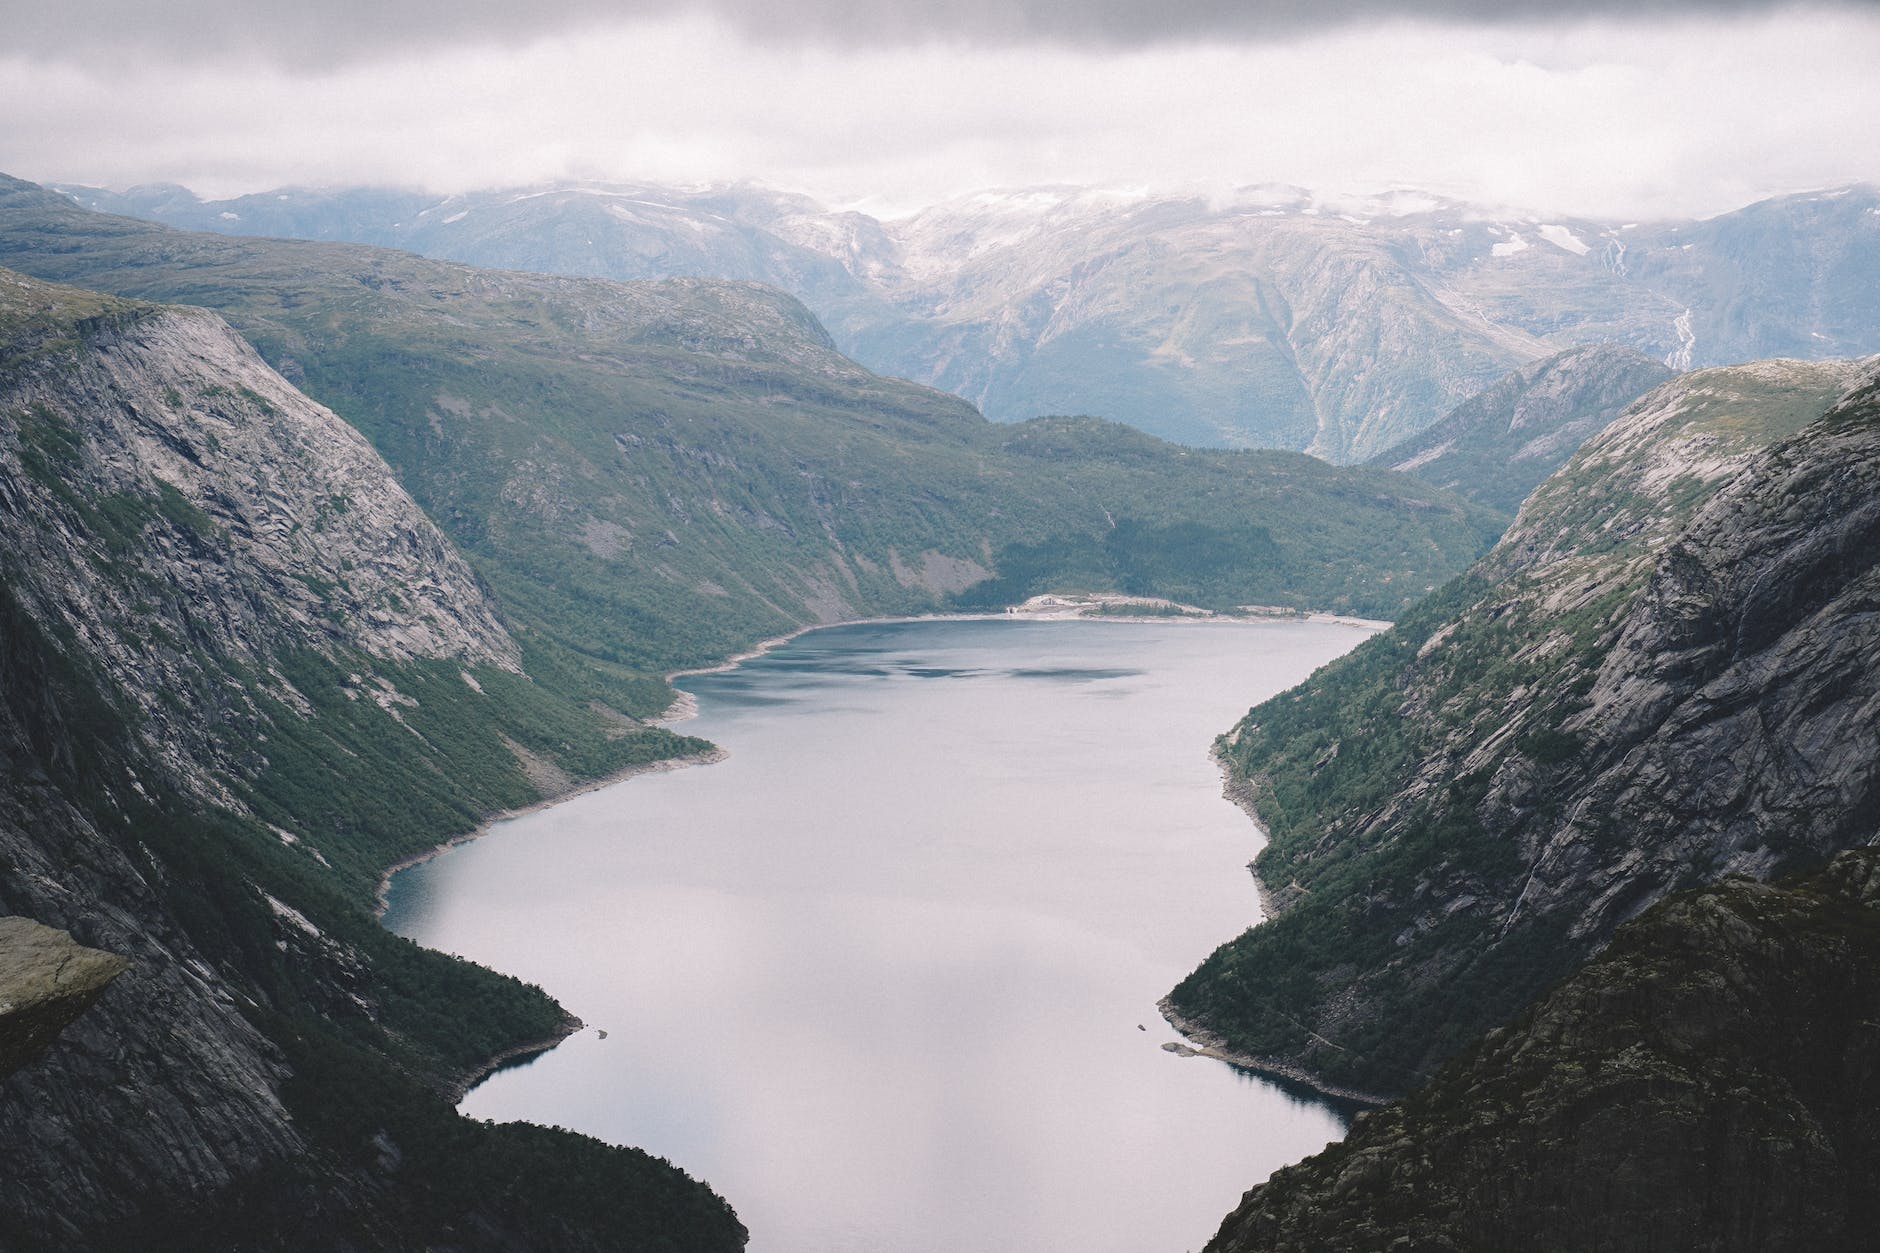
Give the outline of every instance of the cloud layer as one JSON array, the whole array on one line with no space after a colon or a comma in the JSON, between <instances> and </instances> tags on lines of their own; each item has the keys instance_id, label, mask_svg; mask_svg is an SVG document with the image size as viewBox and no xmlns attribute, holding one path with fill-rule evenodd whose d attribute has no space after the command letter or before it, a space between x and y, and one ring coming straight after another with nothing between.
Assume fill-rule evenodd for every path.
<instances>
[{"instance_id":1,"label":"cloud layer","mask_svg":"<svg viewBox=\"0 0 1880 1253\"><path fill-rule=\"evenodd\" d=\"M283 185L385 183L455 190L581 177L626 181L763 181L833 199L903 207L982 187L1068 182L1167 188L1285 182L1341 193L1414 185L1459 198L1562 212L1638 217L1722 211L1771 192L1880 178L1873 124L1880 111L1880 12L1842 9L1523 26L1389 22L1345 26L1280 41L1165 43L1134 47L1063 43L837 45L772 41L722 21L694 16L608 26L517 45L415 46L392 58L319 67L240 58L184 66L143 54L95 64L0 50L0 168L23 177L111 185L173 180L216 195Z\"/></svg>"},{"instance_id":2,"label":"cloud layer","mask_svg":"<svg viewBox=\"0 0 1880 1253\"><path fill-rule=\"evenodd\" d=\"M1780 10L1784 0L1535 0L531 0L256 0L232 6L224 0L0 0L0 26L16 55L39 60L154 57L188 64L254 58L303 73L469 45L507 46L621 26L693 18L711 21L767 43L845 47L903 47L935 42L978 47L1035 46L1114 50L1182 43L1239 43L1292 38L1379 22L1508 27L1575 21L1739 16ZM1875 12L1880 0L1826 0L1839 10Z\"/></svg>"}]
</instances>

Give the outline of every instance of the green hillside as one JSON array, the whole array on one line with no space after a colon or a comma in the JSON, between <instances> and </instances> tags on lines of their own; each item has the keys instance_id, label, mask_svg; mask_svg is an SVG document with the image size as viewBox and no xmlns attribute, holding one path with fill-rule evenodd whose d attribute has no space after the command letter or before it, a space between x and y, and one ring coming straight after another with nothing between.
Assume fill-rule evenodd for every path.
<instances>
[{"instance_id":1,"label":"green hillside","mask_svg":"<svg viewBox=\"0 0 1880 1253\"><path fill-rule=\"evenodd\" d=\"M755 284L678 280L627 284L479 270L371 247L204 236L88 212L62 197L12 179L0 184L0 263L45 278L123 295L208 306L222 313L284 375L363 431L495 591L534 676L603 689L618 707L646 715L665 703L659 672L717 658L767 635L819 621L990 603L1048 589L1131 590L1218 605L1277 603L1391 617L1473 558L1501 528L1501 516L1388 472L1333 468L1298 454L1189 451L1096 419L1061 419L994 427L952 396L868 373L840 356L797 301Z\"/></svg>"}]
</instances>

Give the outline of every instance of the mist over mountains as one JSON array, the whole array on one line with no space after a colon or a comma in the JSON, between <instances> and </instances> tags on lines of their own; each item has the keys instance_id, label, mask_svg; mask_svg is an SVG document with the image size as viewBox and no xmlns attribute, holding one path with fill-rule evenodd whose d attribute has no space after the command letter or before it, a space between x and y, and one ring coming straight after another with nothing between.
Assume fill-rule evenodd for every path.
<instances>
[{"instance_id":1,"label":"mist over mountains","mask_svg":"<svg viewBox=\"0 0 1880 1253\"><path fill-rule=\"evenodd\" d=\"M140 187L120 194L69 185L63 189L85 206L199 230L375 243L481 265L623 279L705 276L765 281L803 299L843 352L873 370L954 391L997 421L1067 413L1095 413L1189 445L1303 449L1336 461L1365 459L1421 431L1508 371L1582 343L1623 343L1680 370L1768 357L1856 357L1880 346L1880 189L1862 184L1766 200L1705 221L1627 222L1500 212L1419 193L1332 202L1293 187L1250 187L1218 200L1061 187L980 193L889 220L750 185L691 190L645 185L590 185L438 195L385 189L288 189L208 202L177 186Z\"/></svg>"}]
</instances>

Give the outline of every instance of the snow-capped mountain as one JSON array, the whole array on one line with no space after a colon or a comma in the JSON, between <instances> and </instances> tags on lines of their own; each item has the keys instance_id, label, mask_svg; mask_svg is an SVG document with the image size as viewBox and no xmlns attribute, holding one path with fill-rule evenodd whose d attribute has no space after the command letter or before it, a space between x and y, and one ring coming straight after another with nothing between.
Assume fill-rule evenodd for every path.
<instances>
[{"instance_id":1,"label":"snow-capped mountain","mask_svg":"<svg viewBox=\"0 0 1880 1253\"><path fill-rule=\"evenodd\" d=\"M873 369L954 390L1000 420L1054 413L1097 413L1188 444L1304 448L1335 460L1361 459L1416 433L1510 369L1580 343L1618 341L1682 369L1771 356L1844 357L1880 350L1880 197L1871 185L1782 197L1701 222L1627 223L1492 210L1413 191L1342 200L1271 184L1205 197L1057 186L978 193L888 220L749 185L703 189L586 185L439 196L374 189L326 192L293 189L206 203L175 187L67 191L87 206L199 229L373 242L478 264L620 278L702 275L770 282L802 298L826 324L840 349Z\"/></svg>"}]
</instances>

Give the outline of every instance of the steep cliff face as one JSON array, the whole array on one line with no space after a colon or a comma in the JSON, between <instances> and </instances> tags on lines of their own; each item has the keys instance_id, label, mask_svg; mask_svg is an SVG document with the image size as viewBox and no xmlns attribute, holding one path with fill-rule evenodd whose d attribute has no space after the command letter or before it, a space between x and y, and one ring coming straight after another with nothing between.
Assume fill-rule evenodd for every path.
<instances>
[{"instance_id":1,"label":"steep cliff face","mask_svg":"<svg viewBox=\"0 0 1880 1253\"><path fill-rule=\"evenodd\" d=\"M1368 464L1399 470L1512 514L1535 487L1564 464L1587 439L1607 425L1640 395L1672 377L1672 370L1634 349L1610 343L1571 349L1515 370L1457 407L1430 428L1372 458Z\"/></svg>"},{"instance_id":2,"label":"steep cliff face","mask_svg":"<svg viewBox=\"0 0 1880 1253\"><path fill-rule=\"evenodd\" d=\"M41 1058L0 1083L0 1243L10 1247L238 1247L303 1242L312 1221L326 1244L609 1245L651 1231L653 1247L736 1247L743 1235L724 1204L661 1162L548 1133L492 1131L458 1120L440 1093L499 1048L566 1030L566 1015L538 990L396 940L370 919L370 887L386 861L469 827L480 812L538 796L509 743L592 739L617 761L688 747L664 732L606 740L600 713L532 683L482 586L356 433L285 384L212 315L103 297L0 273L0 711L0 913L37 921L131 963ZM486 1186L489 1174L546 1177L541 1199L516 1200ZM552 1208L563 1175L616 1197Z\"/></svg>"},{"instance_id":3,"label":"steep cliff face","mask_svg":"<svg viewBox=\"0 0 1880 1253\"><path fill-rule=\"evenodd\" d=\"M231 669L246 671L279 706L308 707L279 668L286 655L309 649L334 662L365 657L391 663L434 661L520 673L519 653L477 580L353 428L292 389L212 313L84 297L0 272L0 323L12 331L9 368L0 380L0 410L13 419L0 443L0 511L9 532L8 574L23 609L101 664L111 685L134 703L144 749L207 797L230 798L204 768L265 731L267 716L249 694L220 681ZM374 675L356 680L371 699L396 703L401 695Z\"/></svg>"},{"instance_id":4,"label":"steep cliff face","mask_svg":"<svg viewBox=\"0 0 1880 1253\"><path fill-rule=\"evenodd\" d=\"M1665 900L1619 931L1602 954L1506 1027L1496 1030L1400 1103L1359 1117L1348 1139L1251 1190L1208 1246L1209 1253L1360 1253L1397 1248L1464 1253L1525 1249L1614 1253L1701 1249L1724 1253L1829 1252L1870 1248L1880 1196L1880 854L1843 852L1822 873L1773 886L1739 878Z\"/></svg>"},{"instance_id":5,"label":"steep cliff face","mask_svg":"<svg viewBox=\"0 0 1880 1253\"><path fill-rule=\"evenodd\" d=\"M1874 553L1880 546L1880 401L1868 366L1772 362L1690 374L1651 392L1530 497L1513 529L1476 568L1359 651L1249 714L1226 747L1273 835L1257 866L1285 912L1220 950L1174 992L1173 1007L1256 1053L1362 1088L1399 1092L1601 946L1618 925L1673 890L1736 872L1762 877L1874 839L1880 753Z\"/></svg>"}]
</instances>

